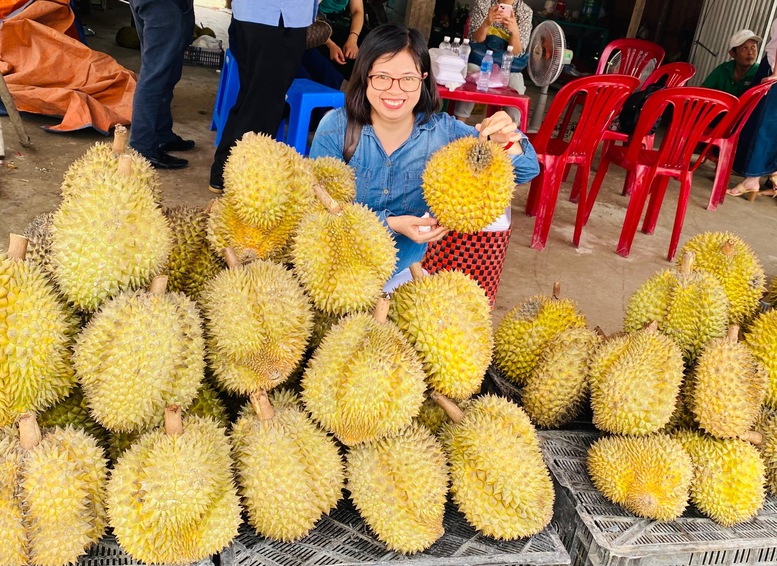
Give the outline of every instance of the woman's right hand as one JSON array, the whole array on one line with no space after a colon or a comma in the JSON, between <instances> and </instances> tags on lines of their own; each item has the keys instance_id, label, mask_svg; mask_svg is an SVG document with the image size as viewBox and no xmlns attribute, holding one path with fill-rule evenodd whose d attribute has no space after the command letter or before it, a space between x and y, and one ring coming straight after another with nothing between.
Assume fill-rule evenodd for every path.
<instances>
[{"instance_id":1,"label":"woman's right hand","mask_svg":"<svg viewBox=\"0 0 777 566\"><path fill-rule=\"evenodd\" d=\"M490 8L488 14L486 18L485 24L488 25L495 23L501 22L503 13L500 8L498 3Z\"/></svg>"},{"instance_id":2,"label":"woman's right hand","mask_svg":"<svg viewBox=\"0 0 777 566\"><path fill-rule=\"evenodd\" d=\"M419 217L408 215L403 215L399 216L391 216L386 219L387 223L392 230L407 237L417 243L427 243L440 240L448 231L447 229L438 225L436 219L432 217Z\"/></svg>"},{"instance_id":3,"label":"woman's right hand","mask_svg":"<svg viewBox=\"0 0 777 566\"><path fill-rule=\"evenodd\" d=\"M329 49L330 57L331 60L342 65L346 63L346 60L342 50L335 42L330 39L326 42Z\"/></svg>"}]
</instances>

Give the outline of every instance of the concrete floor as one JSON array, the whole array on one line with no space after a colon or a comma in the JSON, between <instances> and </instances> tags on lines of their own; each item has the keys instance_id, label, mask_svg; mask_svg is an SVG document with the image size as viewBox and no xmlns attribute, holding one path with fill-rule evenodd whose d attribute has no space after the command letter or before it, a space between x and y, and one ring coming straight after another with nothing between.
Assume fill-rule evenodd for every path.
<instances>
[{"instance_id":1,"label":"concrete floor","mask_svg":"<svg viewBox=\"0 0 777 566\"><path fill-rule=\"evenodd\" d=\"M576 300L592 327L598 324L607 334L621 329L624 307L634 289L655 271L669 267L666 257L679 184L671 181L657 229L653 235L637 233L630 258L622 258L614 252L628 200L619 194L624 177L622 170L613 166L607 176L579 248L573 248L571 241L576 206L567 200L570 184L563 184L546 250L538 252L529 247L535 219L523 215L528 186L519 187L513 199L513 231L494 313L494 324L498 322L507 311L532 294L550 292L554 281L561 281L562 294ZM22 231L37 214L53 210L59 203L59 185L69 164L85 152L89 145L107 139L92 129L63 135L47 133L38 126L56 123L52 118L24 114L25 127L35 146L29 149L21 147L7 118L1 118L6 147L6 158L0 170L0 196L2 207L0 234ZM175 172L160 171L165 203L170 205L182 203L205 205L212 196L206 189L213 152L214 133L209 129L219 78L216 70L187 66L177 88L173 108L177 134L196 140L197 148L185 156L190 160L190 168ZM777 275L777 254L770 242L776 235L777 200L761 198L752 203L740 198L730 198L714 213L705 209L715 172L711 165L703 165L696 175L681 238L681 244L693 235L707 230L730 230L744 238L757 252L769 276ZM97 33L87 41L92 48L109 53L125 66L135 71L139 70L139 52L116 47L114 40L116 30L130 22L129 6L114 0L108 0L106 11L96 7L82 21ZM220 39L225 40L229 14L209 6L197 6L197 21L214 29ZM537 97L538 91L533 87L528 94Z\"/></svg>"}]
</instances>

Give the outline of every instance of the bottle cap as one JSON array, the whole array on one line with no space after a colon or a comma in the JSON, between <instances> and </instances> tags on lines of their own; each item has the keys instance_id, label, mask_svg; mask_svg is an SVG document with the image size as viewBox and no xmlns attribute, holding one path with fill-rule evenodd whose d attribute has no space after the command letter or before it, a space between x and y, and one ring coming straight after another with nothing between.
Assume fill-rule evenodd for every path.
<instances>
[{"instance_id":1,"label":"bottle cap","mask_svg":"<svg viewBox=\"0 0 777 566\"><path fill-rule=\"evenodd\" d=\"M444 36L444 41L446 42L450 42L450 36Z\"/></svg>"},{"instance_id":2,"label":"bottle cap","mask_svg":"<svg viewBox=\"0 0 777 566\"><path fill-rule=\"evenodd\" d=\"M510 44L507 48L507 52L512 53L514 51L514 47L511 45Z\"/></svg>"},{"instance_id":3,"label":"bottle cap","mask_svg":"<svg viewBox=\"0 0 777 566\"><path fill-rule=\"evenodd\" d=\"M487 50L486 53L486 55L492 55L493 53L493 51L491 50Z\"/></svg>"},{"instance_id":4,"label":"bottle cap","mask_svg":"<svg viewBox=\"0 0 777 566\"><path fill-rule=\"evenodd\" d=\"M453 41L455 42L453 43L460 43L460 38L456 37L455 37Z\"/></svg>"},{"instance_id":5,"label":"bottle cap","mask_svg":"<svg viewBox=\"0 0 777 566\"><path fill-rule=\"evenodd\" d=\"M470 42L469 38L464 38L463 40L463 44L469 44Z\"/></svg>"}]
</instances>

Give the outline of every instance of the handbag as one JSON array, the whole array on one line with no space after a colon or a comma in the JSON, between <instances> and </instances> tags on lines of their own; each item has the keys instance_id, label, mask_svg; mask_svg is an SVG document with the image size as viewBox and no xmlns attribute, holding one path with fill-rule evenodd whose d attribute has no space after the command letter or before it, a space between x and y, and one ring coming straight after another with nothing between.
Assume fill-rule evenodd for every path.
<instances>
[{"instance_id":1,"label":"handbag","mask_svg":"<svg viewBox=\"0 0 777 566\"><path fill-rule=\"evenodd\" d=\"M318 18L315 22L306 28L306 49L311 49L319 47L325 44L332 34L332 27L324 20Z\"/></svg>"}]
</instances>

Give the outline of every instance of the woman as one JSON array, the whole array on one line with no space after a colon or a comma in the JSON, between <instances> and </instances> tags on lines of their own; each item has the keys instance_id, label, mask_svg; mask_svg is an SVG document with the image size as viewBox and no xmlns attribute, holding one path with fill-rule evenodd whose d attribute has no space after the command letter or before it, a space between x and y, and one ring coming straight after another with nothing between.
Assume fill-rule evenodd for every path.
<instances>
[{"instance_id":1,"label":"woman","mask_svg":"<svg viewBox=\"0 0 777 566\"><path fill-rule=\"evenodd\" d=\"M733 166L733 170L746 178L726 193L732 196L745 196L750 200L759 194L773 197L777 195L777 145L775 141L777 137L777 87L773 87L759 103L744 126L738 143ZM763 82L777 79L777 19L772 24L769 41L764 48L765 55L751 84L755 85ZM760 191L760 176L769 176L772 185L771 189Z\"/></svg>"},{"instance_id":2,"label":"woman","mask_svg":"<svg viewBox=\"0 0 777 566\"><path fill-rule=\"evenodd\" d=\"M411 264L422 260L428 243L441 239L447 231L435 218L423 216L428 212L421 186L421 177L428 158L433 152L451 141L466 136L489 138L504 145L514 164L516 183L525 183L537 175L539 168L534 149L505 112L498 112L473 128L445 114L436 113L440 102L425 41L417 30L387 23L375 29L366 37L360 49L346 93L346 106L330 112L322 120L312 142L310 157L331 156L343 158L347 122L349 118L361 127L357 146L349 163L356 171L357 201L370 207L389 228L398 249L397 281Z\"/></svg>"}]
</instances>

